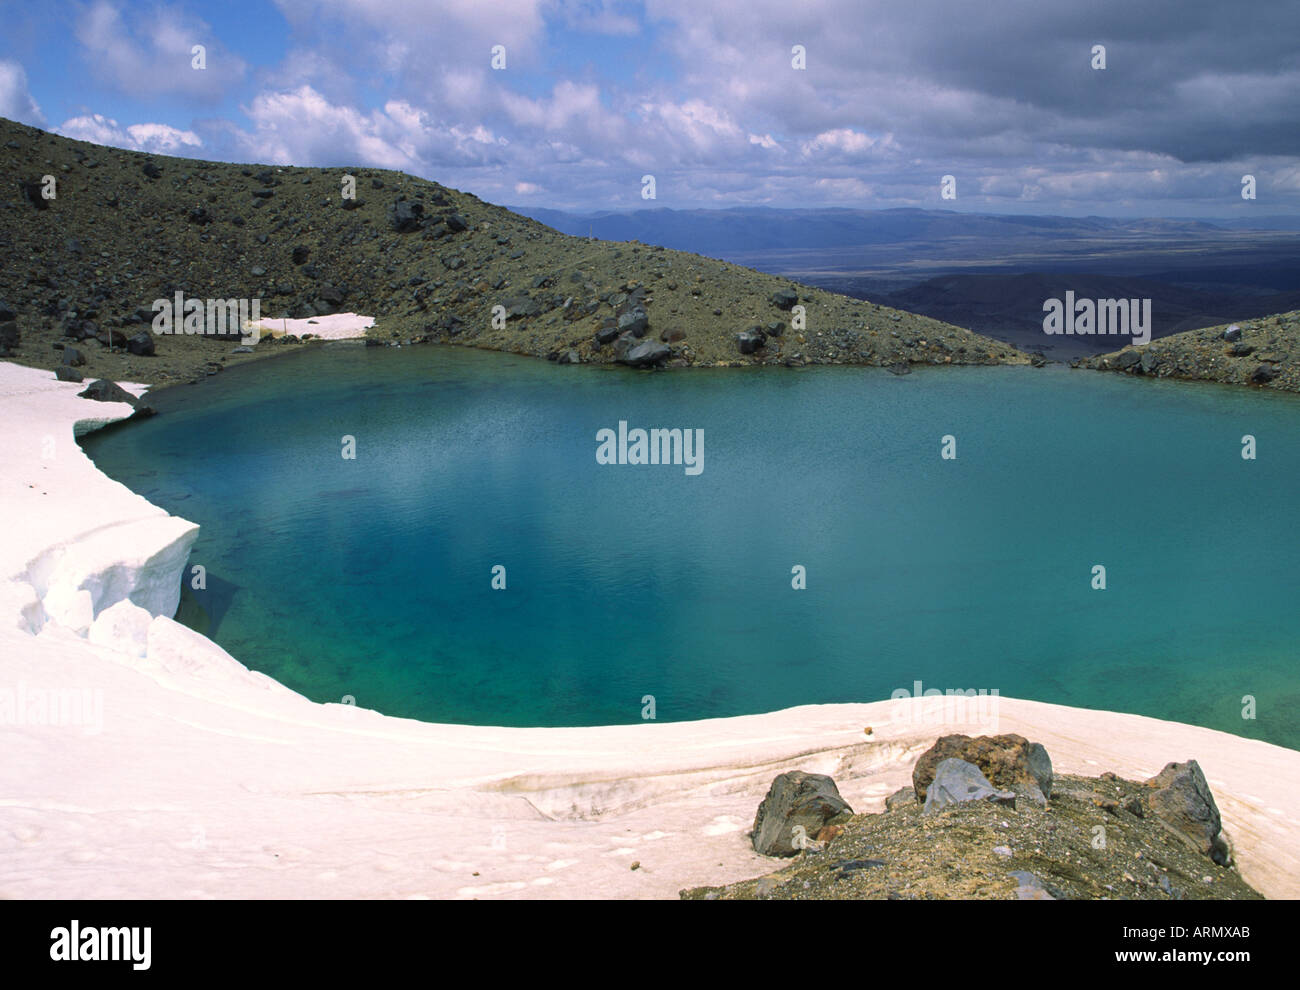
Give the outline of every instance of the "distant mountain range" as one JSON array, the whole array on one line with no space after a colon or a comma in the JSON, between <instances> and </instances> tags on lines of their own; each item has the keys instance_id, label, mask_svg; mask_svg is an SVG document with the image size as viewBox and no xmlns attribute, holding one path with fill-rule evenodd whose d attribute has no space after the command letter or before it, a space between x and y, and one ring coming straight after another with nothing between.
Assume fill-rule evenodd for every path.
<instances>
[{"instance_id":1,"label":"distant mountain range","mask_svg":"<svg viewBox=\"0 0 1300 990\"><path fill-rule=\"evenodd\" d=\"M987 215L938 210L773 209L744 207L720 210L647 209L623 213L572 214L554 210L517 208L520 212L568 234L667 246L715 257L956 324L1063 359L1111 348L1105 339L1046 337L1042 332L1042 302L1072 289L1079 298L1151 298L1155 336L1293 309L1300 305L1300 216L1217 219L1181 219Z\"/></svg>"}]
</instances>

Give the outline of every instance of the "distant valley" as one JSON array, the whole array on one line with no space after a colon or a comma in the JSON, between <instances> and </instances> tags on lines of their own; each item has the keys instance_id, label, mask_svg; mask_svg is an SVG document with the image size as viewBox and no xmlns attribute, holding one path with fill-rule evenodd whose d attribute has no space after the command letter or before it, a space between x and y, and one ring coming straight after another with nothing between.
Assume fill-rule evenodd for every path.
<instances>
[{"instance_id":1,"label":"distant valley","mask_svg":"<svg viewBox=\"0 0 1300 990\"><path fill-rule=\"evenodd\" d=\"M1043 301L1072 290L1078 298L1151 298L1154 337L1300 308L1300 218L1271 216L1210 220L1083 218L1044 216L998 216L915 209L864 211L841 209L791 210L744 208L721 210L648 209L624 213L569 214L559 211L516 207L517 211L568 234L653 244L700 253L962 326L1060 361L1115 349L1115 337L1046 336L1042 331Z\"/></svg>"}]
</instances>

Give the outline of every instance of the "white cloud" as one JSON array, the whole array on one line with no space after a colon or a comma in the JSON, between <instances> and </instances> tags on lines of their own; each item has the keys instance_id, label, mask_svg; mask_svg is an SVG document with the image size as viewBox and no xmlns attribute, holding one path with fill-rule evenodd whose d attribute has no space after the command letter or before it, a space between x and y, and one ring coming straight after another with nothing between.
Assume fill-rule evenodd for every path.
<instances>
[{"instance_id":1,"label":"white cloud","mask_svg":"<svg viewBox=\"0 0 1300 990\"><path fill-rule=\"evenodd\" d=\"M425 173L440 167L484 165L502 162L510 141L482 125L447 125L437 121L425 110L402 100L389 100L382 108L364 112L348 105L333 103L311 86L304 85L289 91L260 92L244 110L253 124L253 130L237 132L237 143L254 159L301 165L329 166L353 163Z\"/></svg>"},{"instance_id":2,"label":"white cloud","mask_svg":"<svg viewBox=\"0 0 1300 990\"><path fill-rule=\"evenodd\" d=\"M40 126L44 124L44 117L39 106L29 92L26 75L22 65L13 60L0 60L0 116L28 124Z\"/></svg>"},{"instance_id":3,"label":"white cloud","mask_svg":"<svg viewBox=\"0 0 1300 990\"><path fill-rule=\"evenodd\" d=\"M74 34L94 75L118 91L138 97L177 92L191 99L215 101L245 76L247 66L242 59L225 49L207 24L163 3L129 11L129 16L108 0L94 0L76 20ZM196 45L204 45L206 68L194 69L192 49Z\"/></svg>"},{"instance_id":4,"label":"white cloud","mask_svg":"<svg viewBox=\"0 0 1300 990\"><path fill-rule=\"evenodd\" d=\"M117 121L99 114L94 114L71 118L55 129L55 132L71 138L124 149L162 154L176 154L184 149L202 147L202 141L196 133L159 123L140 123L121 128Z\"/></svg>"}]
</instances>

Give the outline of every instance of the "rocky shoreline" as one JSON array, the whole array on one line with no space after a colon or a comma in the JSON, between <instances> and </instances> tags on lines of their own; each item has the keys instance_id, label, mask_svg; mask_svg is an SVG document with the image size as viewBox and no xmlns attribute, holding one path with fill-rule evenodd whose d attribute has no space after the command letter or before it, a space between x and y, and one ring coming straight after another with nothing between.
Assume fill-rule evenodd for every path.
<instances>
[{"instance_id":1,"label":"rocky shoreline","mask_svg":"<svg viewBox=\"0 0 1300 990\"><path fill-rule=\"evenodd\" d=\"M1293 392L1300 391L1300 309L1257 319L1193 330L1157 339L1142 347L1129 346L1117 351L1071 362L1073 366L1151 378L1168 378L1260 387Z\"/></svg>"},{"instance_id":2,"label":"rocky shoreline","mask_svg":"<svg viewBox=\"0 0 1300 990\"><path fill-rule=\"evenodd\" d=\"M992 736L943 735L915 762L911 785L891 795L880 813L855 815L829 776L793 771L777 776L758 810L750 837L756 851L768 857L793 857L790 865L754 879L718 886L683 889L679 897L690 900L851 899L1075 899L1230 900L1262 898L1235 870L1215 799L1196 760L1170 764L1146 782L1129 781L1109 772L1096 777L1054 773L1045 747L1014 734Z\"/></svg>"}]
</instances>

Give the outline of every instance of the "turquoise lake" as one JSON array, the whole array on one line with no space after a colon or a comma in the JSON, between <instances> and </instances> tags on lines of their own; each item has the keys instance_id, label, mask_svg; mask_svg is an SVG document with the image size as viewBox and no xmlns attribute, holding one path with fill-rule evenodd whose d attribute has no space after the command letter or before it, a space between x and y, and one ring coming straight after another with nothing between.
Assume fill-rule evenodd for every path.
<instances>
[{"instance_id":1,"label":"turquoise lake","mask_svg":"<svg viewBox=\"0 0 1300 990\"><path fill-rule=\"evenodd\" d=\"M650 694L660 721L750 714L810 703L879 701L901 687L996 689L1003 695L1176 719L1300 749L1297 484L1300 480L1300 398L1198 384L1144 381L1062 368L924 368L904 377L866 368L722 369L649 374L434 346L398 349L343 346L308 349L155 395L159 416L92 434L82 444L101 469L165 509L202 525L190 562L207 568L207 589L187 592L180 615L247 664L317 701L341 701L420 720L524 726L636 723ZM703 472L691 477L682 466L598 465L596 434L619 425L704 430ZM1244 434L1257 438L1257 459L1241 457ZM943 436L956 437L956 459L940 458ZM806 567L806 590L792 589L793 566ZM493 566L505 567L506 590L492 589ZM1096 564L1106 567L1106 590L1092 588ZM342 457L344 435L355 437L356 459ZM1255 698L1256 719L1242 718L1244 696Z\"/></svg>"}]
</instances>

